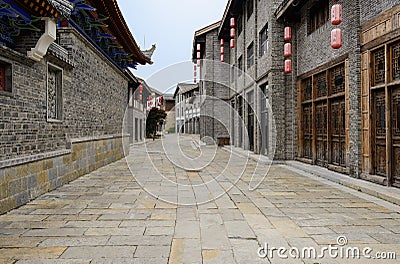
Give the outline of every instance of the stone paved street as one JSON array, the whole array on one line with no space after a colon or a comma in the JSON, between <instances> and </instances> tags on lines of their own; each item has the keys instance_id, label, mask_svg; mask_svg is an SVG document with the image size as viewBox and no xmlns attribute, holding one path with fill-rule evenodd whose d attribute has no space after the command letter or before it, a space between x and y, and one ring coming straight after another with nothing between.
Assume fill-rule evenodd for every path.
<instances>
[{"instance_id":1,"label":"stone paved street","mask_svg":"<svg viewBox=\"0 0 400 264\"><path fill-rule=\"evenodd\" d=\"M361 249L368 247L372 248L371 257L379 251L400 253L400 208L387 202L310 175L284 165L272 165L268 172L267 164L258 164L218 148L200 146L188 136L178 139L168 135L164 141L150 141L147 145L147 153L144 145L133 146L129 157L97 170L0 217L0 263L231 263L397 263L396 260L356 259L331 258L326 251L324 259L304 258L279 258L277 251L265 258L259 258L257 252L260 246L292 248L316 247L318 255L322 247L337 244L337 236L345 236L348 244L340 248L357 246ZM267 170L267 175L261 185L254 191L249 190L249 182L261 180Z\"/></svg>"}]
</instances>

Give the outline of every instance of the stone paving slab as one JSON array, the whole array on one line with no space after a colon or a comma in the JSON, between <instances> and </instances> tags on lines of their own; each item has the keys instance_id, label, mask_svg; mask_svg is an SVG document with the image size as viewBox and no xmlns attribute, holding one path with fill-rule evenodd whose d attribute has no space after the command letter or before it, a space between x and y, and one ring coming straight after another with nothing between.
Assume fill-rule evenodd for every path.
<instances>
[{"instance_id":1,"label":"stone paving slab","mask_svg":"<svg viewBox=\"0 0 400 264\"><path fill-rule=\"evenodd\" d=\"M257 167L257 173L265 170L266 177L260 186L252 192L248 187L257 163L230 154L224 150L203 146L199 149L191 147L191 141L198 139L191 137L183 137L180 141L185 153L198 161L186 161L181 154L175 156L180 165L192 166L203 163L211 153L215 159L200 171L186 170L166 157L159 141L150 142L147 146L150 151L149 157L144 151L144 145L136 145L126 160L121 160L99 169L0 217L0 263L194 263L386 263L397 263L396 260L343 259L326 256L322 259L298 258L280 258L275 250L273 257L262 258L258 257L258 250L267 244L269 249L283 247L288 250L295 248L313 247L317 250L330 245L337 246L339 235L346 238L346 246L371 247L374 253L379 251L400 253L400 207L394 204L297 170L282 164L274 164L269 168L262 164ZM203 203L193 205L173 203L177 201L185 203L196 202L199 198ZM172 155L180 149L171 147L165 151ZM206 199L219 196L221 191L222 195L217 200L203 201ZM238 172L246 171L242 176L238 181ZM130 175L128 162L135 176ZM176 180L181 185L173 185ZM165 172L164 178L159 172ZM153 192L146 192L142 187Z\"/></svg>"}]
</instances>

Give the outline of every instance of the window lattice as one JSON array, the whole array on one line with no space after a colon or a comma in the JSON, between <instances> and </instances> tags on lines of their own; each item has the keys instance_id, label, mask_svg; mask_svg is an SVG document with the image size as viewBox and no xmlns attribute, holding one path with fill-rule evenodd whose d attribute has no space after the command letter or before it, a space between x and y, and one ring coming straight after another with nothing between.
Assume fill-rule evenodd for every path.
<instances>
[{"instance_id":1,"label":"window lattice","mask_svg":"<svg viewBox=\"0 0 400 264\"><path fill-rule=\"evenodd\" d=\"M376 136L380 136L385 137L386 135L385 115L385 94L383 93L378 93L380 94L376 94L375 103L377 112L376 113Z\"/></svg>"},{"instance_id":2,"label":"window lattice","mask_svg":"<svg viewBox=\"0 0 400 264\"><path fill-rule=\"evenodd\" d=\"M392 73L392 78L393 80L397 80L400 79L400 41L392 46L392 63L391 67Z\"/></svg>"},{"instance_id":3,"label":"window lattice","mask_svg":"<svg viewBox=\"0 0 400 264\"><path fill-rule=\"evenodd\" d=\"M393 136L396 137L400 137L400 93L394 93L392 96L392 104L393 112L392 110L393 119L392 123L393 131Z\"/></svg>"},{"instance_id":4,"label":"window lattice","mask_svg":"<svg viewBox=\"0 0 400 264\"><path fill-rule=\"evenodd\" d=\"M311 78L308 78L302 81L303 93L303 101L310 100L312 99L312 83Z\"/></svg>"},{"instance_id":5,"label":"window lattice","mask_svg":"<svg viewBox=\"0 0 400 264\"><path fill-rule=\"evenodd\" d=\"M315 82L314 84L316 88L317 93L317 97L322 97L327 95L327 86L326 73L324 72L315 76L314 82Z\"/></svg>"},{"instance_id":6,"label":"window lattice","mask_svg":"<svg viewBox=\"0 0 400 264\"><path fill-rule=\"evenodd\" d=\"M345 91L345 79L344 64L342 64L340 65L335 67L331 70L330 71L330 82L332 94L341 93Z\"/></svg>"},{"instance_id":7,"label":"window lattice","mask_svg":"<svg viewBox=\"0 0 400 264\"><path fill-rule=\"evenodd\" d=\"M380 84L385 82L385 55L384 48L381 48L373 53L374 68L373 69L374 85Z\"/></svg>"},{"instance_id":8,"label":"window lattice","mask_svg":"<svg viewBox=\"0 0 400 264\"><path fill-rule=\"evenodd\" d=\"M326 135L327 131L327 108L325 104L320 104L322 105L317 105L316 110L316 134L319 135Z\"/></svg>"}]
</instances>

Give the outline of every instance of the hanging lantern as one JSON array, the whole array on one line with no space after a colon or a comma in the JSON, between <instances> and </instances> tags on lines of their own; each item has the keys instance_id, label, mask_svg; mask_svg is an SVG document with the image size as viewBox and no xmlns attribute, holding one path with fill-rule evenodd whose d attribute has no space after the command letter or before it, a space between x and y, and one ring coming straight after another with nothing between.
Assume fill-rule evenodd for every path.
<instances>
[{"instance_id":1,"label":"hanging lantern","mask_svg":"<svg viewBox=\"0 0 400 264\"><path fill-rule=\"evenodd\" d=\"M143 91L143 86L141 84L139 87L139 92L142 93Z\"/></svg>"},{"instance_id":2,"label":"hanging lantern","mask_svg":"<svg viewBox=\"0 0 400 264\"><path fill-rule=\"evenodd\" d=\"M236 40L232 39L230 41L230 48L235 48L235 41Z\"/></svg>"},{"instance_id":3,"label":"hanging lantern","mask_svg":"<svg viewBox=\"0 0 400 264\"><path fill-rule=\"evenodd\" d=\"M220 58L220 61L223 62L224 62L224 55L222 54Z\"/></svg>"},{"instance_id":4,"label":"hanging lantern","mask_svg":"<svg viewBox=\"0 0 400 264\"><path fill-rule=\"evenodd\" d=\"M197 59L200 59L201 57L201 53L199 52L197 52Z\"/></svg>"},{"instance_id":5,"label":"hanging lantern","mask_svg":"<svg viewBox=\"0 0 400 264\"><path fill-rule=\"evenodd\" d=\"M194 71L194 77L198 76L197 75L197 71Z\"/></svg>"},{"instance_id":6,"label":"hanging lantern","mask_svg":"<svg viewBox=\"0 0 400 264\"><path fill-rule=\"evenodd\" d=\"M284 40L286 41L290 41L292 38L292 31L291 27L285 27L284 30Z\"/></svg>"},{"instance_id":7,"label":"hanging lantern","mask_svg":"<svg viewBox=\"0 0 400 264\"><path fill-rule=\"evenodd\" d=\"M197 80L194 76L194 83L197 83Z\"/></svg>"},{"instance_id":8,"label":"hanging lantern","mask_svg":"<svg viewBox=\"0 0 400 264\"><path fill-rule=\"evenodd\" d=\"M285 43L284 46L284 57L286 58L292 56L292 47L291 43Z\"/></svg>"},{"instance_id":9,"label":"hanging lantern","mask_svg":"<svg viewBox=\"0 0 400 264\"><path fill-rule=\"evenodd\" d=\"M195 63L194 67L194 71L197 71L197 65Z\"/></svg>"},{"instance_id":10,"label":"hanging lantern","mask_svg":"<svg viewBox=\"0 0 400 264\"><path fill-rule=\"evenodd\" d=\"M338 49L342 47L342 30L340 28L336 28L331 31L331 47L334 49Z\"/></svg>"},{"instance_id":11,"label":"hanging lantern","mask_svg":"<svg viewBox=\"0 0 400 264\"><path fill-rule=\"evenodd\" d=\"M197 51L200 51L201 49L201 45L199 44L197 44Z\"/></svg>"},{"instance_id":12,"label":"hanging lantern","mask_svg":"<svg viewBox=\"0 0 400 264\"><path fill-rule=\"evenodd\" d=\"M200 67L200 63L201 63L200 59L197 59L196 63L197 61L197 67Z\"/></svg>"},{"instance_id":13,"label":"hanging lantern","mask_svg":"<svg viewBox=\"0 0 400 264\"><path fill-rule=\"evenodd\" d=\"M290 59L286 59L288 60L285 60L284 65L284 73L287 74L292 72L292 61Z\"/></svg>"},{"instance_id":14,"label":"hanging lantern","mask_svg":"<svg viewBox=\"0 0 400 264\"><path fill-rule=\"evenodd\" d=\"M224 39L221 39L220 41L220 45L223 46L224 44Z\"/></svg>"},{"instance_id":15,"label":"hanging lantern","mask_svg":"<svg viewBox=\"0 0 400 264\"><path fill-rule=\"evenodd\" d=\"M220 49L220 54L224 54L224 47L222 45Z\"/></svg>"},{"instance_id":16,"label":"hanging lantern","mask_svg":"<svg viewBox=\"0 0 400 264\"><path fill-rule=\"evenodd\" d=\"M230 37L233 38L235 37L235 28L231 28L230 33Z\"/></svg>"},{"instance_id":17,"label":"hanging lantern","mask_svg":"<svg viewBox=\"0 0 400 264\"><path fill-rule=\"evenodd\" d=\"M342 21L342 5L338 4L336 4L332 6L331 13L331 21L332 25L339 25Z\"/></svg>"},{"instance_id":18,"label":"hanging lantern","mask_svg":"<svg viewBox=\"0 0 400 264\"><path fill-rule=\"evenodd\" d=\"M233 16L230 20L230 27L235 27L236 26L236 22L234 17Z\"/></svg>"}]
</instances>

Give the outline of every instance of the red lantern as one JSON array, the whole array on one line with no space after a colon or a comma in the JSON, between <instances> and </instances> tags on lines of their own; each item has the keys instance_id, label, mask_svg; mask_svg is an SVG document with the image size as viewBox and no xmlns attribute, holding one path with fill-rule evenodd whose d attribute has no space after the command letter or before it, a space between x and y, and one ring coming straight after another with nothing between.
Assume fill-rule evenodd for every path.
<instances>
[{"instance_id":1,"label":"red lantern","mask_svg":"<svg viewBox=\"0 0 400 264\"><path fill-rule=\"evenodd\" d=\"M331 13L331 21L332 25L339 25L342 21L342 5L338 4L336 4L332 6Z\"/></svg>"},{"instance_id":2,"label":"red lantern","mask_svg":"<svg viewBox=\"0 0 400 264\"><path fill-rule=\"evenodd\" d=\"M194 67L194 71L197 71L197 65L195 63Z\"/></svg>"},{"instance_id":3,"label":"red lantern","mask_svg":"<svg viewBox=\"0 0 400 264\"><path fill-rule=\"evenodd\" d=\"M220 49L220 54L224 54L224 47L222 45Z\"/></svg>"},{"instance_id":4,"label":"red lantern","mask_svg":"<svg viewBox=\"0 0 400 264\"><path fill-rule=\"evenodd\" d=\"M222 62L224 62L224 55L222 53L220 60Z\"/></svg>"},{"instance_id":5,"label":"red lantern","mask_svg":"<svg viewBox=\"0 0 400 264\"><path fill-rule=\"evenodd\" d=\"M224 44L224 39L221 39L220 41L220 45L223 46Z\"/></svg>"},{"instance_id":6,"label":"red lantern","mask_svg":"<svg viewBox=\"0 0 400 264\"><path fill-rule=\"evenodd\" d=\"M143 86L141 84L139 87L139 92L142 93L143 91Z\"/></svg>"},{"instance_id":7,"label":"red lantern","mask_svg":"<svg viewBox=\"0 0 400 264\"><path fill-rule=\"evenodd\" d=\"M292 38L292 31L291 27L285 27L284 30L284 40L286 41L290 41Z\"/></svg>"},{"instance_id":8,"label":"red lantern","mask_svg":"<svg viewBox=\"0 0 400 264\"><path fill-rule=\"evenodd\" d=\"M197 52L197 59L200 59L201 57L201 53L199 52Z\"/></svg>"},{"instance_id":9,"label":"red lantern","mask_svg":"<svg viewBox=\"0 0 400 264\"><path fill-rule=\"evenodd\" d=\"M235 37L235 28L231 28L230 33L230 37L233 38Z\"/></svg>"},{"instance_id":10,"label":"red lantern","mask_svg":"<svg viewBox=\"0 0 400 264\"><path fill-rule=\"evenodd\" d=\"M290 59L286 59L288 60L285 60L284 65L284 73L287 74L292 72L292 61Z\"/></svg>"},{"instance_id":11,"label":"red lantern","mask_svg":"<svg viewBox=\"0 0 400 264\"><path fill-rule=\"evenodd\" d=\"M292 47L291 43L286 43L284 46L284 57L287 57L285 58L292 56Z\"/></svg>"},{"instance_id":12,"label":"red lantern","mask_svg":"<svg viewBox=\"0 0 400 264\"><path fill-rule=\"evenodd\" d=\"M199 44L197 44L197 51L200 51L201 49L201 45Z\"/></svg>"},{"instance_id":13,"label":"red lantern","mask_svg":"<svg viewBox=\"0 0 400 264\"><path fill-rule=\"evenodd\" d=\"M200 67L200 63L201 63L200 59L197 59L197 67Z\"/></svg>"},{"instance_id":14,"label":"red lantern","mask_svg":"<svg viewBox=\"0 0 400 264\"><path fill-rule=\"evenodd\" d=\"M197 71L194 71L194 77L198 76L197 75Z\"/></svg>"},{"instance_id":15,"label":"red lantern","mask_svg":"<svg viewBox=\"0 0 400 264\"><path fill-rule=\"evenodd\" d=\"M236 40L232 39L230 41L230 48L235 48L235 41Z\"/></svg>"},{"instance_id":16,"label":"red lantern","mask_svg":"<svg viewBox=\"0 0 400 264\"><path fill-rule=\"evenodd\" d=\"M340 28L336 28L331 31L331 47L334 49L338 49L342 47L342 30Z\"/></svg>"},{"instance_id":17,"label":"red lantern","mask_svg":"<svg viewBox=\"0 0 400 264\"><path fill-rule=\"evenodd\" d=\"M197 83L197 81L195 77L194 79L194 83Z\"/></svg>"},{"instance_id":18,"label":"red lantern","mask_svg":"<svg viewBox=\"0 0 400 264\"><path fill-rule=\"evenodd\" d=\"M233 16L230 20L230 25L231 27L235 27L236 25L236 23L234 22L236 22L234 17Z\"/></svg>"}]
</instances>

